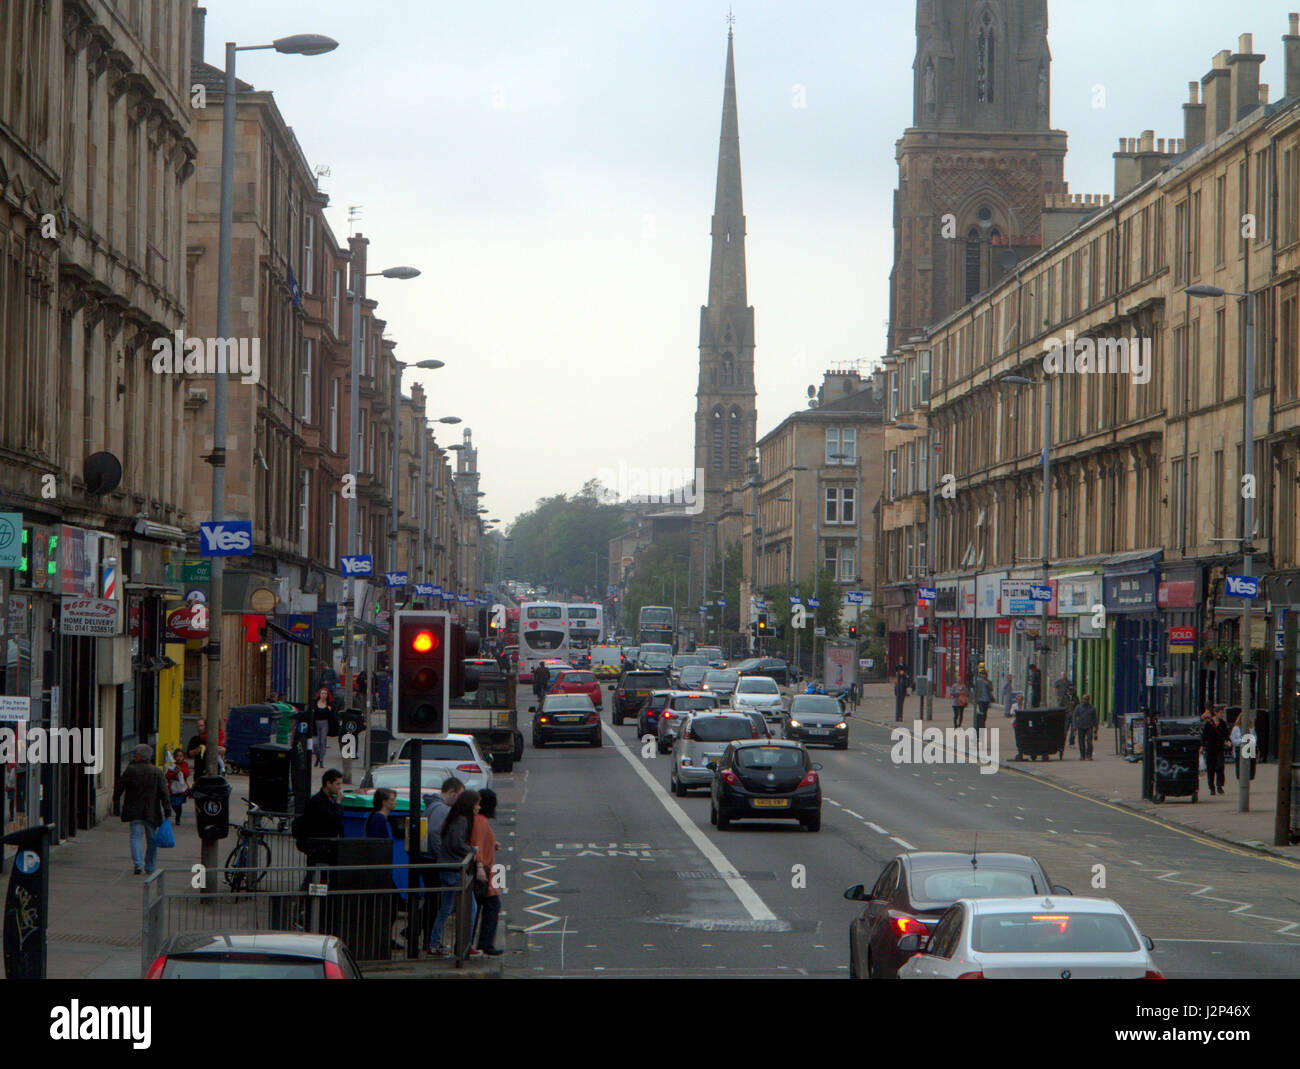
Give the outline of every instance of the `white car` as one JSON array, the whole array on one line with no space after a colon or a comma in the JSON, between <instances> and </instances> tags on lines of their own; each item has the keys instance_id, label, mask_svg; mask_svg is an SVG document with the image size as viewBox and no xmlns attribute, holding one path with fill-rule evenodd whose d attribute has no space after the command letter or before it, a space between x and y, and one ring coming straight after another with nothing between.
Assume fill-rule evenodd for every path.
<instances>
[{"instance_id":1,"label":"white car","mask_svg":"<svg viewBox=\"0 0 1300 1069\"><path fill-rule=\"evenodd\" d=\"M772 678L764 676L740 676L730 699L730 708L736 711L758 710L770 722L781 722L784 718L784 704L782 695L776 682Z\"/></svg>"},{"instance_id":2,"label":"white car","mask_svg":"<svg viewBox=\"0 0 1300 1069\"><path fill-rule=\"evenodd\" d=\"M479 791L493 786L491 763L483 757L473 736L462 734L450 734L443 738L423 739L421 758L421 791L438 790L445 779L454 777L460 780L467 788ZM373 768L362 786L400 787L409 784L409 763L413 754L412 737L405 737L394 763ZM405 773L407 779L401 780L398 769Z\"/></svg>"},{"instance_id":3,"label":"white car","mask_svg":"<svg viewBox=\"0 0 1300 1069\"><path fill-rule=\"evenodd\" d=\"M1127 912L1111 899L1068 896L957 900L944 912L928 938L908 934L898 941L899 951L915 954L898 969L899 979L969 978L1064 979L1163 979L1150 954L1155 944L1141 933Z\"/></svg>"}]
</instances>

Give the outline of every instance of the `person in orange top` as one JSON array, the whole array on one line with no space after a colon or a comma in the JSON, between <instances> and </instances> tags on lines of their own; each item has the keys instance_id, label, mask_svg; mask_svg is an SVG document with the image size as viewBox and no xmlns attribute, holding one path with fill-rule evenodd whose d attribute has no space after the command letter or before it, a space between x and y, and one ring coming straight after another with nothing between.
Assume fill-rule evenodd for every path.
<instances>
[{"instance_id":1,"label":"person in orange top","mask_svg":"<svg viewBox=\"0 0 1300 1069\"><path fill-rule=\"evenodd\" d=\"M475 817L468 844L476 848L477 865L474 892L479 905L479 933L476 947L488 956L500 956L504 951L494 946L500 910L500 882L494 874L495 856L497 841L490 823L496 812L497 795L490 788L480 791L480 810Z\"/></svg>"}]
</instances>

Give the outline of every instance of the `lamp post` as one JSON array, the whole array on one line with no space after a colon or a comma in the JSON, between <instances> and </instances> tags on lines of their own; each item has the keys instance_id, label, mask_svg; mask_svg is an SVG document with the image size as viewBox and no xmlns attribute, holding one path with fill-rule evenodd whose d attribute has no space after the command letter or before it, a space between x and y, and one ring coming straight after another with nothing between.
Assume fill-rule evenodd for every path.
<instances>
[{"instance_id":1,"label":"lamp post","mask_svg":"<svg viewBox=\"0 0 1300 1069\"><path fill-rule=\"evenodd\" d=\"M1185 287L1187 296L1217 298L1232 296L1244 300L1246 307L1243 405L1242 472L1242 487L1254 482L1254 423L1255 365L1254 342L1255 298L1253 293L1230 291L1204 284ZM1240 641L1242 659L1241 680L1241 709L1238 722L1244 736L1248 728L1254 729L1254 713L1248 678L1250 663L1250 631L1252 599L1243 596ZM1246 495L1243 489L1242 567L1244 576L1251 577L1253 572L1254 493ZM1248 812L1250 807L1250 789L1249 768L1240 766L1239 757L1238 794L1239 812ZM1284 675L1286 686L1291 687L1291 664L1286 664Z\"/></svg>"},{"instance_id":2,"label":"lamp post","mask_svg":"<svg viewBox=\"0 0 1300 1069\"><path fill-rule=\"evenodd\" d=\"M933 568L932 545L935 534L934 474L936 438L933 425L927 422L927 473L928 495L926 548L924 573L928 584L933 584ZM923 704L923 720L932 719L934 691L937 683L935 676L935 649L937 645L936 627L937 593L935 598L928 601L929 632L924 660L927 678L927 689ZM895 429L909 431L922 429L919 425L908 423L896 423Z\"/></svg>"},{"instance_id":3,"label":"lamp post","mask_svg":"<svg viewBox=\"0 0 1300 1069\"><path fill-rule=\"evenodd\" d=\"M802 567L800 540L801 528L800 501L797 489L798 473L810 470L807 466L799 465L793 465L790 469L792 476L792 495L794 499L794 563L795 583L796 589L801 581ZM799 666L799 636L796 632L795 639L795 654L796 666ZM815 649L816 610L813 612L813 627L814 633L812 645ZM814 676L816 667L815 660L811 667Z\"/></svg>"},{"instance_id":4,"label":"lamp post","mask_svg":"<svg viewBox=\"0 0 1300 1069\"><path fill-rule=\"evenodd\" d=\"M226 42L221 161L217 312L216 336L224 339L230 337L230 303L233 221L234 155L237 86L236 65L237 52L272 49L283 54L319 55L337 48L338 42L324 35L302 34L280 38L268 45L240 46L234 42ZM205 722L214 740L219 740L221 729L221 678L224 581L224 556L211 557L209 634L206 646L207 672ZM212 466L212 519L215 524L225 520L225 476L227 428L227 394L226 375L215 374L213 386L213 448L206 461ZM206 872L218 869L218 840L202 840L201 861ZM202 769L195 772L211 776L218 775L219 746L207 746ZM210 892L217 889L215 880L205 880L203 890Z\"/></svg>"}]
</instances>

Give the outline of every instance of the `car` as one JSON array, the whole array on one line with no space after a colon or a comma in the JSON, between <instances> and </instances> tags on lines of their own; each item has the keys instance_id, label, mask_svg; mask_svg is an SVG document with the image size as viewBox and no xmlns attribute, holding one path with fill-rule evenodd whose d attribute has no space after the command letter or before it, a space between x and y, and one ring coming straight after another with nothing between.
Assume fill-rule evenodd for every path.
<instances>
[{"instance_id":1,"label":"car","mask_svg":"<svg viewBox=\"0 0 1300 1069\"><path fill-rule=\"evenodd\" d=\"M592 669L598 677L607 677L616 678L623 669L624 661L623 652L619 646L610 644L603 644L592 647L591 651L592 663Z\"/></svg>"},{"instance_id":2,"label":"car","mask_svg":"<svg viewBox=\"0 0 1300 1069\"><path fill-rule=\"evenodd\" d=\"M732 741L752 739L758 737L757 730L748 715L719 709L690 712L682 719L671 746L672 756L670 766L669 785L675 796L684 797L691 788L710 787L713 779L713 770Z\"/></svg>"},{"instance_id":3,"label":"car","mask_svg":"<svg viewBox=\"0 0 1300 1069\"><path fill-rule=\"evenodd\" d=\"M711 668L721 668L725 667L725 659L722 651L720 647L708 646L696 646L695 653L706 658L707 666Z\"/></svg>"},{"instance_id":4,"label":"car","mask_svg":"<svg viewBox=\"0 0 1300 1069\"><path fill-rule=\"evenodd\" d=\"M742 710L748 716L755 725L757 733L756 737L772 738L772 728L762 713L757 710L751 709Z\"/></svg>"},{"instance_id":5,"label":"car","mask_svg":"<svg viewBox=\"0 0 1300 1069\"><path fill-rule=\"evenodd\" d=\"M671 645L667 643L662 643L648 642L641 645L638 650L638 660L648 654L662 654L668 656L670 663L673 656L673 649Z\"/></svg>"},{"instance_id":6,"label":"car","mask_svg":"<svg viewBox=\"0 0 1300 1069\"><path fill-rule=\"evenodd\" d=\"M740 676L766 676L771 678L781 685L789 685L792 677L791 667L785 661L779 658L767 657L756 657L742 661L736 666Z\"/></svg>"},{"instance_id":7,"label":"car","mask_svg":"<svg viewBox=\"0 0 1300 1069\"><path fill-rule=\"evenodd\" d=\"M504 648L501 653L499 659L500 665L503 670L509 671L518 667L519 653L519 649L517 645L509 645Z\"/></svg>"},{"instance_id":8,"label":"car","mask_svg":"<svg viewBox=\"0 0 1300 1069\"><path fill-rule=\"evenodd\" d=\"M203 931L177 933L168 939L145 973L146 979L362 979L362 973L342 940L338 936L296 932L266 931Z\"/></svg>"},{"instance_id":9,"label":"car","mask_svg":"<svg viewBox=\"0 0 1300 1069\"><path fill-rule=\"evenodd\" d=\"M616 684L610 685L614 692L612 711L612 722L616 725L622 725L624 718L638 714L642 705L648 701L653 691L670 689L666 672L642 670L626 671Z\"/></svg>"},{"instance_id":10,"label":"car","mask_svg":"<svg viewBox=\"0 0 1300 1069\"><path fill-rule=\"evenodd\" d=\"M643 650L638 657L638 663L641 668L652 670L662 671L670 676L672 659L670 655L665 653L651 652L647 653Z\"/></svg>"},{"instance_id":11,"label":"car","mask_svg":"<svg viewBox=\"0 0 1300 1069\"><path fill-rule=\"evenodd\" d=\"M584 670L565 670L554 674L548 685L548 694L563 694L582 693L590 697L594 706L601 708L604 702L600 684L593 672Z\"/></svg>"},{"instance_id":12,"label":"car","mask_svg":"<svg viewBox=\"0 0 1300 1069\"><path fill-rule=\"evenodd\" d=\"M697 654L685 653L676 655L672 658L670 675L679 685L681 671L687 666L699 666L707 669L707 659Z\"/></svg>"},{"instance_id":13,"label":"car","mask_svg":"<svg viewBox=\"0 0 1300 1069\"><path fill-rule=\"evenodd\" d=\"M742 676L738 679L736 688L730 698L730 706L733 710L758 709L771 723L780 723L785 717L784 701L776 681L766 676Z\"/></svg>"},{"instance_id":14,"label":"car","mask_svg":"<svg viewBox=\"0 0 1300 1069\"><path fill-rule=\"evenodd\" d=\"M585 741L592 747L601 747L603 742L600 715L588 694L546 694L540 707L530 706L529 711L532 716L532 746L541 749L550 742Z\"/></svg>"},{"instance_id":15,"label":"car","mask_svg":"<svg viewBox=\"0 0 1300 1069\"><path fill-rule=\"evenodd\" d=\"M829 745L842 750L848 747L849 730L840 701L828 695L799 694L791 699L782 733L782 738L799 740L809 744L815 743Z\"/></svg>"},{"instance_id":16,"label":"car","mask_svg":"<svg viewBox=\"0 0 1300 1069\"><path fill-rule=\"evenodd\" d=\"M423 738L421 748L422 784L438 783L453 777L461 780L469 789L480 790L491 787L493 782L491 762L483 756L474 737L467 734L451 734L441 738ZM394 763L375 766L363 780L361 787L406 786L409 782L409 763L413 755L412 737L405 735Z\"/></svg>"},{"instance_id":17,"label":"car","mask_svg":"<svg viewBox=\"0 0 1300 1069\"><path fill-rule=\"evenodd\" d=\"M706 674L701 688L717 695L722 699L728 699L735 690L739 675L738 671L734 669L710 669Z\"/></svg>"},{"instance_id":18,"label":"car","mask_svg":"<svg viewBox=\"0 0 1300 1069\"><path fill-rule=\"evenodd\" d=\"M1066 902L1054 897L959 899L943 913L929 938L913 933L900 940L900 951L913 954L898 970L899 979L1164 979L1150 954L1155 946L1119 904L1106 898L1070 897Z\"/></svg>"},{"instance_id":19,"label":"car","mask_svg":"<svg viewBox=\"0 0 1300 1069\"><path fill-rule=\"evenodd\" d=\"M658 752L664 754L669 753L679 733L683 720L693 713L716 710L719 704L714 696L701 692L670 691L665 705L658 713L657 722L653 730L657 740ZM639 731L639 736L643 738L646 732Z\"/></svg>"},{"instance_id":20,"label":"car","mask_svg":"<svg viewBox=\"0 0 1300 1069\"><path fill-rule=\"evenodd\" d=\"M822 764L812 762L805 747L797 742L753 738L730 744L717 764L710 784L711 806L710 821L721 830L727 830L736 819L791 819L799 821L808 831L820 831L822 796L818 774Z\"/></svg>"},{"instance_id":21,"label":"car","mask_svg":"<svg viewBox=\"0 0 1300 1069\"><path fill-rule=\"evenodd\" d=\"M638 660L640 647L635 645L624 646L622 653L623 659L623 668L626 670L631 670L638 667Z\"/></svg>"},{"instance_id":22,"label":"car","mask_svg":"<svg viewBox=\"0 0 1300 1069\"><path fill-rule=\"evenodd\" d=\"M850 977L855 978L894 978L908 956L899 947L899 940L910 934L928 936L944 911L958 898L1007 897L1070 893L1067 889L1053 885L1039 862L1031 856L1007 853L913 852L900 853L885 866L869 893L861 883L847 890L844 898L866 904L851 924L849 932Z\"/></svg>"},{"instance_id":23,"label":"car","mask_svg":"<svg viewBox=\"0 0 1300 1069\"><path fill-rule=\"evenodd\" d=\"M501 671L500 665L496 659L489 657L464 658L463 663L466 696L472 694L477 690L479 673L483 672L496 673Z\"/></svg>"},{"instance_id":24,"label":"car","mask_svg":"<svg viewBox=\"0 0 1300 1069\"><path fill-rule=\"evenodd\" d=\"M692 664L684 666L678 671L677 678L678 688L686 690L701 690L709 669L706 665L698 665Z\"/></svg>"}]
</instances>

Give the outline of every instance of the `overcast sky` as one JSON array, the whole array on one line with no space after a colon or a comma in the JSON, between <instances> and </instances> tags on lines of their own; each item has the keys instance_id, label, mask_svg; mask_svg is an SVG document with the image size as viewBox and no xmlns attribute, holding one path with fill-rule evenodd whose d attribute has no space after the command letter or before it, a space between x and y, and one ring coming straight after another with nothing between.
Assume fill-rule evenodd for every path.
<instances>
[{"instance_id":1,"label":"overcast sky","mask_svg":"<svg viewBox=\"0 0 1300 1069\"><path fill-rule=\"evenodd\" d=\"M413 282L371 280L400 359L442 358L445 370L406 373L429 389L434 416L457 415L474 431L487 506L507 523L541 496L574 491L603 468L685 469L692 465L699 315L706 291L726 41L726 5L677 0L452 3L445 0L315 0L209 0L206 59L220 67L226 39L249 45L297 32L323 32L341 41L336 52L312 58L241 52L238 74L260 89L271 89L312 165L329 167L330 225L345 240L348 205L364 206L358 228L371 239L371 269L410 263L424 272ZM755 309L759 437L804 403L805 391L829 365L881 355L887 316L895 142L911 121L915 4L891 0L735 1L735 47L750 300ZM1288 6L1257 0L1058 0L1050 4L1053 126L1070 134L1065 173L1072 192L1111 193L1116 140L1152 127L1158 137L1180 137L1188 82L1205 74L1215 53L1252 31L1273 100L1283 93L1281 46ZM439 441L459 441L461 427L441 427ZM1098 84L1105 89L1105 107L1093 106Z\"/></svg>"}]
</instances>

